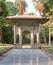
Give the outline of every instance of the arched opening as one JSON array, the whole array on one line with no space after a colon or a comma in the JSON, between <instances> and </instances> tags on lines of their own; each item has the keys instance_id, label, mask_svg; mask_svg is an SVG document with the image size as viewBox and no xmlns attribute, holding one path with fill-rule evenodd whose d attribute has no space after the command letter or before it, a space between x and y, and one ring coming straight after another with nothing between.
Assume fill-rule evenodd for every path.
<instances>
[{"instance_id":1,"label":"arched opening","mask_svg":"<svg viewBox=\"0 0 53 65\"><path fill-rule=\"evenodd\" d=\"M36 44L37 43L36 38L37 38L35 33L34 35L34 44Z\"/></svg>"},{"instance_id":2,"label":"arched opening","mask_svg":"<svg viewBox=\"0 0 53 65\"><path fill-rule=\"evenodd\" d=\"M19 42L19 35L17 33L16 38L16 44L20 43Z\"/></svg>"},{"instance_id":3,"label":"arched opening","mask_svg":"<svg viewBox=\"0 0 53 65\"><path fill-rule=\"evenodd\" d=\"M30 44L30 31L26 30L24 30L22 34L22 44Z\"/></svg>"}]
</instances>

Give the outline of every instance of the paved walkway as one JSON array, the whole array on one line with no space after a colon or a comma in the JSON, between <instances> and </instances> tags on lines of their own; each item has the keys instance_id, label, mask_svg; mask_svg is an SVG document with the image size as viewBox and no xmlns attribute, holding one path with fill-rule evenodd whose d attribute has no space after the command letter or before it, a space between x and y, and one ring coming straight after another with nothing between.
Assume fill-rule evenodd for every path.
<instances>
[{"instance_id":1,"label":"paved walkway","mask_svg":"<svg viewBox=\"0 0 53 65\"><path fill-rule=\"evenodd\" d=\"M49 57L39 50L31 49L15 49L11 51L8 56L6 56L1 62L0 60L0 65L53 65L53 59L49 58Z\"/></svg>"}]
</instances>

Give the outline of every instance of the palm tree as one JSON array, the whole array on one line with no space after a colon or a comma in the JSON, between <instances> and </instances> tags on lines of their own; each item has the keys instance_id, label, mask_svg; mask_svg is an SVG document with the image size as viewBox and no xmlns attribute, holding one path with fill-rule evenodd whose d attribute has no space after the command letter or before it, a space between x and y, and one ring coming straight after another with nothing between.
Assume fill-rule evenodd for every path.
<instances>
[{"instance_id":1,"label":"palm tree","mask_svg":"<svg viewBox=\"0 0 53 65\"><path fill-rule=\"evenodd\" d=\"M43 15L43 11L44 9L43 4L44 0L32 0L37 3L35 6L35 8L39 11L41 16Z\"/></svg>"},{"instance_id":2,"label":"palm tree","mask_svg":"<svg viewBox=\"0 0 53 65\"><path fill-rule=\"evenodd\" d=\"M26 4L25 0L18 0L17 2L17 6L19 10L19 14L23 14L25 11L26 6L27 8L27 2Z\"/></svg>"}]
</instances>

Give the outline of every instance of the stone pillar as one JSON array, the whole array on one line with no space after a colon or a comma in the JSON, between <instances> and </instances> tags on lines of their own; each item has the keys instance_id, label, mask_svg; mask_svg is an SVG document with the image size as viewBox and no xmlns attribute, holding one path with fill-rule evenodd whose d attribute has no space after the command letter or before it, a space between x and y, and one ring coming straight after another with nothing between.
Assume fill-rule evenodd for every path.
<instances>
[{"instance_id":1,"label":"stone pillar","mask_svg":"<svg viewBox=\"0 0 53 65\"><path fill-rule=\"evenodd\" d=\"M16 28L14 24L14 44L16 44L16 29L15 31Z\"/></svg>"},{"instance_id":2,"label":"stone pillar","mask_svg":"<svg viewBox=\"0 0 53 65\"><path fill-rule=\"evenodd\" d=\"M19 27L19 43L21 46L22 42L22 36L21 27Z\"/></svg>"},{"instance_id":3,"label":"stone pillar","mask_svg":"<svg viewBox=\"0 0 53 65\"><path fill-rule=\"evenodd\" d=\"M51 43L51 28L49 28L49 46Z\"/></svg>"},{"instance_id":4,"label":"stone pillar","mask_svg":"<svg viewBox=\"0 0 53 65\"><path fill-rule=\"evenodd\" d=\"M37 32L36 37L37 39L36 40L38 45L40 43L39 36L39 32Z\"/></svg>"},{"instance_id":5,"label":"stone pillar","mask_svg":"<svg viewBox=\"0 0 53 65\"><path fill-rule=\"evenodd\" d=\"M37 44L40 44L39 34L40 30L39 24L37 23L36 27L35 31L36 29L36 38Z\"/></svg>"},{"instance_id":6,"label":"stone pillar","mask_svg":"<svg viewBox=\"0 0 53 65\"><path fill-rule=\"evenodd\" d=\"M32 27L31 32L31 45L33 45L34 41L34 31Z\"/></svg>"}]
</instances>

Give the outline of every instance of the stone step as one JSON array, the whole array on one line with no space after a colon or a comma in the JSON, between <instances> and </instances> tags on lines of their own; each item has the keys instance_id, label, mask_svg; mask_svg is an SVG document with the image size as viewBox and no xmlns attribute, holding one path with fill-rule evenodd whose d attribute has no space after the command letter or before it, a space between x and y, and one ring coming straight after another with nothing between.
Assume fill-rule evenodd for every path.
<instances>
[{"instance_id":1,"label":"stone step","mask_svg":"<svg viewBox=\"0 0 53 65\"><path fill-rule=\"evenodd\" d=\"M14 47L15 49L19 49L23 48L21 49L26 48L38 49L40 48L40 45L35 45L37 44L33 45L35 44L31 45L23 44L25 45L15 44Z\"/></svg>"},{"instance_id":2,"label":"stone step","mask_svg":"<svg viewBox=\"0 0 53 65\"><path fill-rule=\"evenodd\" d=\"M31 48L31 45L22 45L22 48Z\"/></svg>"},{"instance_id":3,"label":"stone step","mask_svg":"<svg viewBox=\"0 0 53 65\"><path fill-rule=\"evenodd\" d=\"M21 49L22 47L23 46L19 44L15 44L14 47L14 49Z\"/></svg>"}]
</instances>

